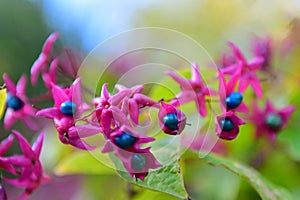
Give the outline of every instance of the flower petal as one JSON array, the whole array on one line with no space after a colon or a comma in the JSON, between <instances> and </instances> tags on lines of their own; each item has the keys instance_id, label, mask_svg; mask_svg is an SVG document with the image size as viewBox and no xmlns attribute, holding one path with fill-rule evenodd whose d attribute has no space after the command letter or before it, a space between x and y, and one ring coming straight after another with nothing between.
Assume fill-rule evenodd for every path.
<instances>
[{"instance_id":1,"label":"flower petal","mask_svg":"<svg viewBox=\"0 0 300 200\"><path fill-rule=\"evenodd\" d=\"M42 147L44 139L45 133L43 132L42 131L36 140L32 147L32 149L35 153L38 158L40 155L40 154Z\"/></svg>"},{"instance_id":2,"label":"flower petal","mask_svg":"<svg viewBox=\"0 0 300 200\"><path fill-rule=\"evenodd\" d=\"M21 150L24 155L25 156L31 160L35 160L36 157L35 154L31 148L30 144L28 142L18 131L14 130L12 132L16 137L17 139Z\"/></svg>"},{"instance_id":3,"label":"flower petal","mask_svg":"<svg viewBox=\"0 0 300 200\"><path fill-rule=\"evenodd\" d=\"M16 95L19 97L25 96L26 85L27 79L25 75L22 75L17 84L16 89Z\"/></svg>"},{"instance_id":4,"label":"flower petal","mask_svg":"<svg viewBox=\"0 0 300 200\"><path fill-rule=\"evenodd\" d=\"M133 99L129 99L128 104L129 104L128 109L129 114L132 121L136 124L140 123L139 122L139 107L135 100Z\"/></svg>"},{"instance_id":5,"label":"flower petal","mask_svg":"<svg viewBox=\"0 0 300 200\"><path fill-rule=\"evenodd\" d=\"M54 99L55 103L55 107L59 108L61 104L62 103L66 101L71 100L66 93L65 90L58 86L54 84L52 84L52 95Z\"/></svg>"},{"instance_id":6,"label":"flower petal","mask_svg":"<svg viewBox=\"0 0 300 200\"><path fill-rule=\"evenodd\" d=\"M3 156L11 145L14 139L15 138L11 135L9 135L6 139L2 140L0 144L0 156Z\"/></svg>"},{"instance_id":7,"label":"flower petal","mask_svg":"<svg viewBox=\"0 0 300 200\"><path fill-rule=\"evenodd\" d=\"M5 73L3 75L4 84L5 83L9 93L13 94L11 95L16 95L16 91L17 92L15 84L10 80L9 76Z\"/></svg>"},{"instance_id":8,"label":"flower petal","mask_svg":"<svg viewBox=\"0 0 300 200\"><path fill-rule=\"evenodd\" d=\"M110 109L112 112L112 118L116 121L121 125L125 125L130 126L130 123L128 119L125 114L121 112L121 111L118 107L114 106L111 106Z\"/></svg>"},{"instance_id":9,"label":"flower petal","mask_svg":"<svg viewBox=\"0 0 300 200\"><path fill-rule=\"evenodd\" d=\"M37 116L43 116L47 118L53 119L54 118L59 118L61 114L60 115L60 111L56 108L45 108L47 109L43 109L37 112L36 115Z\"/></svg>"},{"instance_id":10,"label":"flower petal","mask_svg":"<svg viewBox=\"0 0 300 200\"><path fill-rule=\"evenodd\" d=\"M38 76L41 71L44 71L47 63L48 58L47 57L45 54L41 53L38 58L33 64L31 68L31 74L30 78L32 85L35 85L37 82Z\"/></svg>"},{"instance_id":11,"label":"flower petal","mask_svg":"<svg viewBox=\"0 0 300 200\"><path fill-rule=\"evenodd\" d=\"M57 32L55 32L51 34L50 35L46 40L43 46L42 51L44 54L48 56L52 48L54 43L58 38L59 37L59 33Z\"/></svg>"},{"instance_id":12,"label":"flower petal","mask_svg":"<svg viewBox=\"0 0 300 200\"><path fill-rule=\"evenodd\" d=\"M15 115L15 111L14 113L13 109L9 108L7 108L4 119L4 127L7 131L18 119Z\"/></svg>"}]
</instances>

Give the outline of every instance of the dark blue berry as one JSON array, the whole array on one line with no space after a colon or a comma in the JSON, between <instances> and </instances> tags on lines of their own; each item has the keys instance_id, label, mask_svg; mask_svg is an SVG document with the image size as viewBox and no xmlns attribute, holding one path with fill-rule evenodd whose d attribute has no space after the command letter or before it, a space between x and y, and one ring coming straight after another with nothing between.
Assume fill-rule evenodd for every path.
<instances>
[{"instance_id":1,"label":"dark blue berry","mask_svg":"<svg viewBox=\"0 0 300 200\"><path fill-rule=\"evenodd\" d=\"M132 169L136 170L134 171L139 171L143 169L146 166L147 160L145 156L142 154L136 153L132 156L131 165Z\"/></svg>"},{"instance_id":2,"label":"dark blue berry","mask_svg":"<svg viewBox=\"0 0 300 200\"><path fill-rule=\"evenodd\" d=\"M75 114L76 110L76 106L73 102L69 101L66 101L62 103L60 107L60 109L61 113L66 115L73 116L71 115Z\"/></svg>"},{"instance_id":3,"label":"dark blue berry","mask_svg":"<svg viewBox=\"0 0 300 200\"><path fill-rule=\"evenodd\" d=\"M268 114L265 119L265 124L270 128L274 130L278 130L282 125L282 119L280 115L276 114L272 113L274 114Z\"/></svg>"},{"instance_id":4,"label":"dark blue berry","mask_svg":"<svg viewBox=\"0 0 300 200\"><path fill-rule=\"evenodd\" d=\"M234 129L234 124L231 119L227 118L223 118L219 120L219 124L222 130L223 131L228 132Z\"/></svg>"},{"instance_id":5,"label":"dark blue berry","mask_svg":"<svg viewBox=\"0 0 300 200\"><path fill-rule=\"evenodd\" d=\"M226 104L227 108L232 109L237 108L241 103L243 99L243 95L241 93L237 92L233 92L227 96L225 102L226 100Z\"/></svg>"},{"instance_id":6,"label":"dark blue berry","mask_svg":"<svg viewBox=\"0 0 300 200\"><path fill-rule=\"evenodd\" d=\"M114 140L115 144L119 147L124 149L127 148L131 147L135 142L136 140L136 138L125 132L122 133L122 134L115 137Z\"/></svg>"},{"instance_id":7,"label":"dark blue berry","mask_svg":"<svg viewBox=\"0 0 300 200\"><path fill-rule=\"evenodd\" d=\"M164 125L171 130L177 130L179 129L178 124L179 123L177 115L174 113L170 113L166 115L165 115L163 119Z\"/></svg>"},{"instance_id":8,"label":"dark blue berry","mask_svg":"<svg viewBox=\"0 0 300 200\"><path fill-rule=\"evenodd\" d=\"M9 93L7 93L7 96L6 101L7 107L11 108L16 111L22 108L24 104L22 100L21 100L17 97L12 95Z\"/></svg>"}]
</instances>

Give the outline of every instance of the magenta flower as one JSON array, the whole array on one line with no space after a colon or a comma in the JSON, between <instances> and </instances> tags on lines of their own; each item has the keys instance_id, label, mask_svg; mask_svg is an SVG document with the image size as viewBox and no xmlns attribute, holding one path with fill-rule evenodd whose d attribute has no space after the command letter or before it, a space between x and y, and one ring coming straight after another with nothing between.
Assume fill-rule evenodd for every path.
<instances>
[{"instance_id":1,"label":"magenta flower","mask_svg":"<svg viewBox=\"0 0 300 200\"><path fill-rule=\"evenodd\" d=\"M42 73L46 71L51 58L49 57L51 56L50 54L54 43L57 39L59 35L59 33L57 32L55 32L51 34L50 35L46 40L42 49L42 51L38 58L34 63L31 68L31 82L34 86L37 82L38 76L42 71Z\"/></svg>"},{"instance_id":2,"label":"magenta flower","mask_svg":"<svg viewBox=\"0 0 300 200\"><path fill-rule=\"evenodd\" d=\"M9 129L17 120L20 120L31 129L35 130L38 128L36 124L35 122L34 124L33 118L35 115L35 109L33 109L31 105L28 101L26 95L26 76L22 75L16 86L13 82L12 82L7 74L4 74L3 77L5 83L7 87L7 92L6 107L7 107L4 119L4 127L5 129Z\"/></svg>"},{"instance_id":3,"label":"magenta flower","mask_svg":"<svg viewBox=\"0 0 300 200\"><path fill-rule=\"evenodd\" d=\"M207 116L206 100L206 96L209 97L216 94L216 93L205 85L201 77L199 69L197 64L194 64L191 66L192 76L190 80L183 77L170 71L166 72L173 79L180 85L182 92L176 97L179 98L172 101L171 100L171 105L176 106L187 103L194 100L199 114L203 117Z\"/></svg>"},{"instance_id":4,"label":"magenta flower","mask_svg":"<svg viewBox=\"0 0 300 200\"><path fill-rule=\"evenodd\" d=\"M15 186L25 188L25 192L21 195L19 199L24 199L40 186L39 185L48 181L49 177L44 174L43 171L42 165L39 159L42 147L44 137L44 133L41 133L35 142L32 147L30 145L26 139L17 131L13 130L13 133L16 137L23 155L19 156L15 156L7 157L7 161L12 163L13 165L18 166L18 173L20 174L18 178L13 179L4 177L3 179L8 183Z\"/></svg>"},{"instance_id":5,"label":"magenta flower","mask_svg":"<svg viewBox=\"0 0 300 200\"><path fill-rule=\"evenodd\" d=\"M129 96L125 96L123 100L122 101L121 110L124 114L129 115L133 123L138 124L139 124L138 120L140 111L140 108L143 108L147 106L150 107L154 106L159 107L159 106L158 102L152 99L141 93L144 88L143 85L138 85L133 87L129 89L122 85L117 84L115 87L118 91L119 92L127 90L130 90L131 92Z\"/></svg>"},{"instance_id":6,"label":"magenta flower","mask_svg":"<svg viewBox=\"0 0 300 200\"><path fill-rule=\"evenodd\" d=\"M110 133L113 127L117 125L122 126L122 125L126 125L130 126L130 123L125 114L121 111L120 106L124 98L130 94L131 92L129 89L123 90L112 96L109 93L107 89L107 83L104 83L102 87L101 96L94 99L94 104L96 107L96 116L100 125L103 130L103 132L106 136L107 137Z\"/></svg>"},{"instance_id":7,"label":"magenta flower","mask_svg":"<svg viewBox=\"0 0 300 200\"><path fill-rule=\"evenodd\" d=\"M243 124L245 124L245 122L239 118L236 114L231 111L229 111L220 115L216 116L215 120L216 128L216 132L218 137L225 140L232 140L236 138L239 132L239 126Z\"/></svg>"},{"instance_id":8,"label":"magenta flower","mask_svg":"<svg viewBox=\"0 0 300 200\"><path fill-rule=\"evenodd\" d=\"M288 122L288 121L292 114L295 110L295 106L287 106L281 109L276 109L272 103L268 100L267 99L265 109L261 109L257 106L257 102L253 103L253 112L251 116L250 117L250 121L255 125L256 129L255 133L257 138L265 135L272 142L274 142L278 133L283 129L285 128Z\"/></svg>"},{"instance_id":9,"label":"magenta flower","mask_svg":"<svg viewBox=\"0 0 300 200\"><path fill-rule=\"evenodd\" d=\"M224 75L220 69L218 69L219 79L220 79L219 88L220 104L223 112L230 110L235 111L244 112L248 112L248 108L244 102L243 101L243 96L241 92L239 91L235 91L236 85L238 81L239 76L236 74L230 77L230 78L227 83L224 76Z\"/></svg>"},{"instance_id":10,"label":"magenta flower","mask_svg":"<svg viewBox=\"0 0 300 200\"><path fill-rule=\"evenodd\" d=\"M256 37L253 39L252 46L252 50L253 54L257 57L263 57L264 59L264 63L263 61L261 69L267 71L271 69L272 65L271 66L272 54L272 42L271 38L267 37L268 38L260 38Z\"/></svg>"},{"instance_id":11,"label":"magenta flower","mask_svg":"<svg viewBox=\"0 0 300 200\"><path fill-rule=\"evenodd\" d=\"M114 151L114 153L122 162L126 170L130 173L131 177L136 177L134 178L143 180L148 174L148 169L155 169L162 166L155 158L153 154L150 151L150 147L144 149L140 149L142 144L154 141L155 139L141 135L128 126L122 126L121 128L117 128L110 134L110 138L107 141L102 150L102 152L109 152Z\"/></svg>"},{"instance_id":12,"label":"magenta flower","mask_svg":"<svg viewBox=\"0 0 300 200\"><path fill-rule=\"evenodd\" d=\"M220 58L219 58L217 62L217 66L221 69L231 66L235 64L236 64L236 60L234 55L228 54L223 53Z\"/></svg>"},{"instance_id":13,"label":"magenta flower","mask_svg":"<svg viewBox=\"0 0 300 200\"><path fill-rule=\"evenodd\" d=\"M49 89L51 89L53 84L56 84L56 70L58 66L58 58L56 58L52 61L51 61L50 65L49 70L48 72L44 72L42 73L42 77L46 87Z\"/></svg>"},{"instance_id":14,"label":"magenta flower","mask_svg":"<svg viewBox=\"0 0 300 200\"><path fill-rule=\"evenodd\" d=\"M243 92L251 85L255 93L259 98L262 97L262 90L259 79L258 78L255 72L261 68L264 62L264 58L260 56L257 56L252 59L248 62L237 46L233 43L229 41L229 44L233 50L234 53L237 60L237 64L222 69L223 74L228 74L232 75L236 73L239 74L240 78L239 87L239 91Z\"/></svg>"},{"instance_id":15,"label":"magenta flower","mask_svg":"<svg viewBox=\"0 0 300 200\"><path fill-rule=\"evenodd\" d=\"M182 111L171 105L161 102L162 107L160 109L158 115L159 122L162 129L165 133L172 135L177 135L181 133L185 127L186 123L186 117Z\"/></svg>"}]
</instances>

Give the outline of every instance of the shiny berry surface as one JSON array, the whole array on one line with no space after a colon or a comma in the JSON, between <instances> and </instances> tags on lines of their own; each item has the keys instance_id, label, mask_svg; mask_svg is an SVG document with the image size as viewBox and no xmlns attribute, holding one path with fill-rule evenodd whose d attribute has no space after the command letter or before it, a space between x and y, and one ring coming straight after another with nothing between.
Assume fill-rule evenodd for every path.
<instances>
[{"instance_id":1,"label":"shiny berry surface","mask_svg":"<svg viewBox=\"0 0 300 200\"><path fill-rule=\"evenodd\" d=\"M132 147L136 140L136 138L125 132L122 133L122 134L115 137L114 140L115 144L119 147L124 149L127 148Z\"/></svg>"},{"instance_id":2,"label":"shiny berry surface","mask_svg":"<svg viewBox=\"0 0 300 200\"><path fill-rule=\"evenodd\" d=\"M281 127L282 123L282 119L280 115L276 114L268 114L265 119L265 124L270 128L274 130L278 130Z\"/></svg>"},{"instance_id":3,"label":"shiny berry surface","mask_svg":"<svg viewBox=\"0 0 300 200\"><path fill-rule=\"evenodd\" d=\"M227 118L223 118L219 120L219 124L222 130L223 131L228 132L234 129L234 124L231 119Z\"/></svg>"},{"instance_id":4,"label":"shiny berry surface","mask_svg":"<svg viewBox=\"0 0 300 200\"><path fill-rule=\"evenodd\" d=\"M143 169L146 165L147 161L146 157L142 154L137 153L132 156L131 165L132 169L136 170L134 171L139 171Z\"/></svg>"},{"instance_id":5,"label":"shiny berry surface","mask_svg":"<svg viewBox=\"0 0 300 200\"><path fill-rule=\"evenodd\" d=\"M73 102L69 101L66 101L62 103L60 107L60 109L61 113L66 115L73 116L71 115L75 114L76 110L76 106Z\"/></svg>"},{"instance_id":6,"label":"shiny berry surface","mask_svg":"<svg viewBox=\"0 0 300 200\"><path fill-rule=\"evenodd\" d=\"M14 96L9 93L8 92L6 101L7 107L11 108L16 111L22 108L24 104L18 97Z\"/></svg>"},{"instance_id":7,"label":"shiny berry surface","mask_svg":"<svg viewBox=\"0 0 300 200\"><path fill-rule=\"evenodd\" d=\"M172 113L165 115L163 119L164 125L170 129L171 130L177 130L179 129L178 124L179 123L177 115L175 113Z\"/></svg>"},{"instance_id":8,"label":"shiny berry surface","mask_svg":"<svg viewBox=\"0 0 300 200\"><path fill-rule=\"evenodd\" d=\"M243 99L243 95L241 93L237 92L233 92L227 96L225 102L226 100L226 104L227 108L232 109L236 108L241 104Z\"/></svg>"}]
</instances>

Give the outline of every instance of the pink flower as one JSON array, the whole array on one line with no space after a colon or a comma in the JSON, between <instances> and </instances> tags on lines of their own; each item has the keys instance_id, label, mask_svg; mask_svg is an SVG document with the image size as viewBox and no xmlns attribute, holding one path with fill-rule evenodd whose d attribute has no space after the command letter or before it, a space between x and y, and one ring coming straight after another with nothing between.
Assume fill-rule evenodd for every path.
<instances>
[{"instance_id":1,"label":"pink flower","mask_svg":"<svg viewBox=\"0 0 300 200\"><path fill-rule=\"evenodd\" d=\"M1 141L0 146L0 168L1 168L13 174L16 174L16 171L11 164L11 163L6 162L8 161L3 160L3 155L7 152L9 148L12 144L14 139L12 135L9 135L5 140Z\"/></svg>"},{"instance_id":2,"label":"pink flower","mask_svg":"<svg viewBox=\"0 0 300 200\"><path fill-rule=\"evenodd\" d=\"M236 114L231 111L229 111L220 115L216 116L215 120L216 128L216 132L218 137L225 140L232 140L236 138L239 132L239 126L243 124L245 124L245 122L239 118Z\"/></svg>"},{"instance_id":3,"label":"pink flower","mask_svg":"<svg viewBox=\"0 0 300 200\"><path fill-rule=\"evenodd\" d=\"M252 50L253 54L257 57L263 57L264 59L264 63L263 61L261 69L267 71L271 69L272 65L271 66L272 54L272 42L271 38L267 37L268 38L260 38L256 37L253 39L252 46Z\"/></svg>"},{"instance_id":4,"label":"pink flower","mask_svg":"<svg viewBox=\"0 0 300 200\"><path fill-rule=\"evenodd\" d=\"M13 179L4 177L3 179L8 183L15 186L20 187L25 187L25 192L21 195L19 199L24 199L40 186L39 185L48 181L49 177L44 174L43 171L42 165L39 159L42 147L44 137L44 133L41 133L35 142L32 147L30 145L26 139L17 131L13 130L13 133L16 137L23 155L16 155L4 158L9 162L10 162L14 165L19 167L18 169L20 174L18 178Z\"/></svg>"},{"instance_id":5,"label":"pink flower","mask_svg":"<svg viewBox=\"0 0 300 200\"><path fill-rule=\"evenodd\" d=\"M248 112L248 108L244 102L243 101L243 96L241 92L239 91L235 91L236 85L238 81L239 76L237 76L237 74L234 75L226 82L224 75L220 69L218 69L219 79L220 79L219 88L220 103L223 111L224 112L229 110L243 112Z\"/></svg>"},{"instance_id":6,"label":"pink flower","mask_svg":"<svg viewBox=\"0 0 300 200\"><path fill-rule=\"evenodd\" d=\"M201 77L199 69L197 64L194 64L191 66L192 76L190 80L183 77L175 73L169 71L166 73L180 85L182 92L176 97L179 98L172 101L171 100L171 105L176 106L187 103L194 100L199 114L203 117L207 116L206 100L206 96L210 97L211 95L215 95L215 92L206 86L203 81Z\"/></svg>"},{"instance_id":7,"label":"pink flower","mask_svg":"<svg viewBox=\"0 0 300 200\"><path fill-rule=\"evenodd\" d=\"M131 92L129 96L125 96L123 100L122 101L121 110L124 114L129 115L133 123L138 124L139 124L138 120L140 111L141 108L154 106L159 107L159 106L158 102L152 99L141 93L144 88L143 85L138 85L133 87L129 89L122 85L118 84L115 87L118 91L119 92L127 90L130 90Z\"/></svg>"},{"instance_id":8,"label":"pink flower","mask_svg":"<svg viewBox=\"0 0 300 200\"><path fill-rule=\"evenodd\" d=\"M171 105L161 102L162 107L161 108L159 111L158 116L159 122L162 129L165 133L172 135L177 135L181 133L185 127L186 123L186 117L182 111Z\"/></svg>"},{"instance_id":9,"label":"pink flower","mask_svg":"<svg viewBox=\"0 0 300 200\"><path fill-rule=\"evenodd\" d=\"M121 111L120 107L124 98L130 94L131 92L129 89L123 90L114 95L110 95L108 92L107 87L108 83L104 83L102 87L101 96L94 99L94 104L96 107L96 116L104 133L106 136L111 133L112 128L110 127L115 127L116 125L123 126L121 125L126 125L130 126L130 123L125 114Z\"/></svg>"},{"instance_id":10,"label":"pink flower","mask_svg":"<svg viewBox=\"0 0 300 200\"><path fill-rule=\"evenodd\" d=\"M237 64L222 69L223 74L228 74L232 75L235 74L239 74L240 78L239 87L239 91L243 92L247 89L249 85L251 85L257 97L261 98L262 96L262 90L259 79L258 78L255 72L261 68L263 64L264 60L264 58L260 56L255 57L248 62L237 46L233 43L229 41L229 44L232 48L234 53L237 60Z\"/></svg>"},{"instance_id":11,"label":"pink flower","mask_svg":"<svg viewBox=\"0 0 300 200\"><path fill-rule=\"evenodd\" d=\"M253 112L251 116L250 117L250 121L255 125L256 129L255 134L256 132L256 137L267 136L270 141L274 142L276 138L276 136L281 130L285 128L287 124L290 117L295 110L295 106L287 106L281 109L276 109L272 103L268 100L267 99L265 109L261 109L257 106L257 102L253 103Z\"/></svg>"},{"instance_id":12,"label":"pink flower","mask_svg":"<svg viewBox=\"0 0 300 200\"><path fill-rule=\"evenodd\" d=\"M4 119L4 125L5 129L9 129L17 120L20 120L26 125L30 128L35 130L38 128L36 124L36 123L33 122L33 118L31 118L35 116L35 109L33 109L31 105L28 101L26 95L26 76L22 75L16 86L13 82L12 82L7 74L4 74L3 77L5 83L7 87L7 96L6 103L7 107Z\"/></svg>"},{"instance_id":13,"label":"pink flower","mask_svg":"<svg viewBox=\"0 0 300 200\"><path fill-rule=\"evenodd\" d=\"M47 70L47 65L49 64L51 57L50 59L50 54L55 41L56 41L59 36L59 32L55 32L51 34L50 35L46 40L42 49L42 51L38 58L34 63L31 68L31 82L34 86L37 82L37 81L39 73L44 72Z\"/></svg>"}]
</instances>

